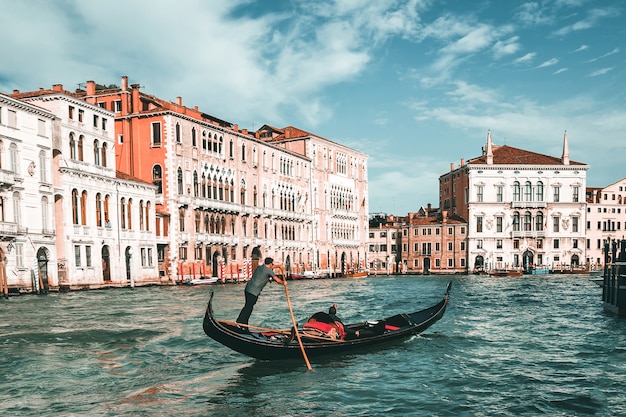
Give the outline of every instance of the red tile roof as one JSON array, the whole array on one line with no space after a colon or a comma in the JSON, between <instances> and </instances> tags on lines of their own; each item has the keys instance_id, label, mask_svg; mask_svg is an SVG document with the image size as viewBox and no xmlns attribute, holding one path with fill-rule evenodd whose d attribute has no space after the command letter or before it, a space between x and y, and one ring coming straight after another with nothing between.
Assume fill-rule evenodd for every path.
<instances>
[{"instance_id":1,"label":"red tile roof","mask_svg":"<svg viewBox=\"0 0 626 417\"><path fill-rule=\"evenodd\" d=\"M493 165L563 165L562 161L560 157L555 157L537 153L513 147L507 145L497 146L493 145ZM467 164L474 164L476 165L487 164L486 159L487 157L486 154L470 160ZM570 165L586 165L583 163L570 161Z\"/></svg>"}]
</instances>

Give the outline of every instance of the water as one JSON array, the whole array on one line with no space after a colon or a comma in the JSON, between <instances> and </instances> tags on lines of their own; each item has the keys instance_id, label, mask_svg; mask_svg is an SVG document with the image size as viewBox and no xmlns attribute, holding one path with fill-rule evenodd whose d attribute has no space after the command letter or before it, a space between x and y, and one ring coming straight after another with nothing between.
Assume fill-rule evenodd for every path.
<instances>
[{"instance_id":1,"label":"water","mask_svg":"<svg viewBox=\"0 0 626 417\"><path fill-rule=\"evenodd\" d=\"M583 276L562 275L515 278L463 277L379 277L289 282L289 293L297 318L303 318L337 301L340 315L346 323L429 306L441 298L448 280L453 282L449 307L442 320L421 335L391 347L363 354L312 360L313 371L308 372L302 360L283 363L259 361L237 354L206 337L202 330L202 318L210 290L216 291L214 303L217 317L234 320L243 303L243 284L207 287L156 287L14 297L0 302L0 415L5 416L454 416L605 416L626 415L626 321L603 313L600 299L601 289ZM274 283L263 291L250 322L267 327L291 325L284 290Z\"/></svg>"}]
</instances>

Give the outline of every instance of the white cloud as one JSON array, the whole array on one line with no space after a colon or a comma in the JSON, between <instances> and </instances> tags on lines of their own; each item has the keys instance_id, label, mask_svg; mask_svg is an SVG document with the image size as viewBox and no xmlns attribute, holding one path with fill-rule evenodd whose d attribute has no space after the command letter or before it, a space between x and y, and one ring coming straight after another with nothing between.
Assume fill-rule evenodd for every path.
<instances>
[{"instance_id":1,"label":"white cloud","mask_svg":"<svg viewBox=\"0 0 626 417\"><path fill-rule=\"evenodd\" d=\"M556 71L552 73L554 74L552 75L556 75L564 72L568 70L568 68L561 68Z\"/></svg>"},{"instance_id":2,"label":"white cloud","mask_svg":"<svg viewBox=\"0 0 626 417\"><path fill-rule=\"evenodd\" d=\"M556 58L552 58L552 59L545 61L536 67L534 68L542 68L551 66L555 65L560 61Z\"/></svg>"},{"instance_id":3,"label":"white cloud","mask_svg":"<svg viewBox=\"0 0 626 417\"><path fill-rule=\"evenodd\" d=\"M521 44L519 42L519 36L515 36L503 41L498 41L493 45L494 58L498 59L506 55L510 55L515 53L521 48Z\"/></svg>"},{"instance_id":4,"label":"white cloud","mask_svg":"<svg viewBox=\"0 0 626 417\"><path fill-rule=\"evenodd\" d=\"M584 44L580 46L580 47L573 51L574 53L576 52L580 52L588 49L589 47L590 46Z\"/></svg>"},{"instance_id":5,"label":"white cloud","mask_svg":"<svg viewBox=\"0 0 626 417\"><path fill-rule=\"evenodd\" d=\"M525 63L532 61L536 54L535 52L531 52L533 53L528 53L523 56L518 58L514 60L514 63L518 64Z\"/></svg>"},{"instance_id":6,"label":"white cloud","mask_svg":"<svg viewBox=\"0 0 626 417\"><path fill-rule=\"evenodd\" d=\"M614 69L614 67L607 67L595 71L588 75L591 77L594 77L606 74Z\"/></svg>"}]
</instances>

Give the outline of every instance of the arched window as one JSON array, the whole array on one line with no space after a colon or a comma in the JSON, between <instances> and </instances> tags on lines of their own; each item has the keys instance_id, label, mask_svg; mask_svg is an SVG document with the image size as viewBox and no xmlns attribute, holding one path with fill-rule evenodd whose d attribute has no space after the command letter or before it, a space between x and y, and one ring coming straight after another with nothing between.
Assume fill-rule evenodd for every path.
<instances>
[{"instance_id":1,"label":"arched window","mask_svg":"<svg viewBox=\"0 0 626 417\"><path fill-rule=\"evenodd\" d=\"M82 135L80 135L78 141L78 159L79 161L83 161L84 159L84 136Z\"/></svg>"},{"instance_id":2,"label":"arched window","mask_svg":"<svg viewBox=\"0 0 626 417\"><path fill-rule=\"evenodd\" d=\"M112 227L111 226L109 214L109 202L110 198L109 195L107 195L105 196L104 205L104 214L105 226L108 228Z\"/></svg>"},{"instance_id":3,"label":"arched window","mask_svg":"<svg viewBox=\"0 0 626 417\"><path fill-rule=\"evenodd\" d=\"M121 224L120 226L122 230L126 229L126 202L125 198L122 197L120 200L120 216Z\"/></svg>"},{"instance_id":4,"label":"arched window","mask_svg":"<svg viewBox=\"0 0 626 417\"><path fill-rule=\"evenodd\" d=\"M96 223L97 227L101 227L103 226L102 219L102 203L101 194L97 192L96 199Z\"/></svg>"},{"instance_id":5,"label":"arched window","mask_svg":"<svg viewBox=\"0 0 626 417\"><path fill-rule=\"evenodd\" d=\"M108 147L107 143L103 143L102 145L101 152L101 162L103 167L107 167L107 155Z\"/></svg>"},{"instance_id":6,"label":"arched window","mask_svg":"<svg viewBox=\"0 0 626 417\"><path fill-rule=\"evenodd\" d=\"M179 195L183 195L184 191L183 182L183 172L181 168L179 167L177 171L177 177L178 193Z\"/></svg>"},{"instance_id":7,"label":"arched window","mask_svg":"<svg viewBox=\"0 0 626 417\"><path fill-rule=\"evenodd\" d=\"M157 186L156 194L162 194L162 167L157 164L153 166L152 173L152 183L156 186Z\"/></svg>"},{"instance_id":8,"label":"arched window","mask_svg":"<svg viewBox=\"0 0 626 417\"><path fill-rule=\"evenodd\" d=\"M519 212L515 211L513 215L513 231L520 231L520 216Z\"/></svg>"},{"instance_id":9,"label":"arched window","mask_svg":"<svg viewBox=\"0 0 626 417\"><path fill-rule=\"evenodd\" d=\"M77 157L76 142L74 133L72 131L69 136L70 155L70 159L75 160L77 159Z\"/></svg>"},{"instance_id":10,"label":"arched window","mask_svg":"<svg viewBox=\"0 0 626 417\"><path fill-rule=\"evenodd\" d=\"M144 204L143 200L140 200L139 205L139 227L140 231L143 231L144 229Z\"/></svg>"},{"instance_id":11,"label":"arched window","mask_svg":"<svg viewBox=\"0 0 626 417\"><path fill-rule=\"evenodd\" d=\"M175 139L176 143L181 143L182 139L181 138L181 132L180 125L178 122L175 127Z\"/></svg>"},{"instance_id":12,"label":"arched window","mask_svg":"<svg viewBox=\"0 0 626 417\"><path fill-rule=\"evenodd\" d=\"M258 194L256 185L254 185L253 190L253 206L256 207L258 206Z\"/></svg>"},{"instance_id":13,"label":"arched window","mask_svg":"<svg viewBox=\"0 0 626 417\"><path fill-rule=\"evenodd\" d=\"M198 192L198 185L199 187L198 176L197 171L194 170L193 175L193 191L194 197L198 197L199 193Z\"/></svg>"},{"instance_id":14,"label":"arched window","mask_svg":"<svg viewBox=\"0 0 626 417\"><path fill-rule=\"evenodd\" d=\"M524 231L531 231L532 229L532 216L530 212L528 211L526 211L524 217Z\"/></svg>"},{"instance_id":15,"label":"arched window","mask_svg":"<svg viewBox=\"0 0 626 417\"><path fill-rule=\"evenodd\" d=\"M79 223L79 197L77 189L73 189L72 192L72 220L74 225L78 225Z\"/></svg>"},{"instance_id":16,"label":"arched window","mask_svg":"<svg viewBox=\"0 0 626 417\"><path fill-rule=\"evenodd\" d=\"M20 193L16 191L16 192L13 193L13 200L14 222L18 225L22 224L21 223L21 197Z\"/></svg>"},{"instance_id":17,"label":"arched window","mask_svg":"<svg viewBox=\"0 0 626 417\"><path fill-rule=\"evenodd\" d=\"M132 198L129 198L128 203L128 207L127 211L128 221L127 223L129 231L131 228L132 230Z\"/></svg>"},{"instance_id":18,"label":"arched window","mask_svg":"<svg viewBox=\"0 0 626 417\"><path fill-rule=\"evenodd\" d=\"M93 143L94 165L100 165L100 155L99 142L96 138Z\"/></svg>"},{"instance_id":19,"label":"arched window","mask_svg":"<svg viewBox=\"0 0 626 417\"><path fill-rule=\"evenodd\" d=\"M81 224L86 226L87 222L87 192L83 191L81 195L80 207L81 215Z\"/></svg>"},{"instance_id":20,"label":"arched window","mask_svg":"<svg viewBox=\"0 0 626 417\"><path fill-rule=\"evenodd\" d=\"M182 206L179 210L179 230L182 232L186 231L185 230L185 208L183 207Z\"/></svg>"},{"instance_id":21,"label":"arched window","mask_svg":"<svg viewBox=\"0 0 626 417\"><path fill-rule=\"evenodd\" d=\"M192 145L193 147L197 147L197 134L196 129L194 126L191 131L192 141Z\"/></svg>"},{"instance_id":22,"label":"arched window","mask_svg":"<svg viewBox=\"0 0 626 417\"><path fill-rule=\"evenodd\" d=\"M48 200L47 196L43 196L41 200L41 204L42 224L42 232L46 232L49 228L49 213Z\"/></svg>"},{"instance_id":23,"label":"arched window","mask_svg":"<svg viewBox=\"0 0 626 417\"><path fill-rule=\"evenodd\" d=\"M532 186L530 181L526 181L524 191L524 201L532 201Z\"/></svg>"},{"instance_id":24,"label":"arched window","mask_svg":"<svg viewBox=\"0 0 626 417\"><path fill-rule=\"evenodd\" d=\"M19 171L19 158L17 145L15 143L11 143L9 147L10 162L11 172L16 173L20 172Z\"/></svg>"},{"instance_id":25,"label":"arched window","mask_svg":"<svg viewBox=\"0 0 626 417\"><path fill-rule=\"evenodd\" d=\"M520 201L520 183L517 181L516 180L513 184L513 201Z\"/></svg>"},{"instance_id":26,"label":"arched window","mask_svg":"<svg viewBox=\"0 0 626 417\"><path fill-rule=\"evenodd\" d=\"M543 213L540 211L538 212L537 213L535 219L535 230L538 231L543 231L544 227Z\"/></svg>"},{"instance_id":27,"label":"arched window","mask_svg":"<svg viewBox=\"0 0 626 417\"><path fill-rule=\"evenodd\" d=\"M148 201L147 200L145 207L145 214L144 218L145 224L145 229L146 231L150 231L150 217L151 203Z\"/></svg>"},{"instance_id":28,"label":"arched window","mask_svg":"<svg viewBox=\"0 0 626 417\"><path fill-rule=\"evenodd\" d=\"M240 185L240 203L243 205L247 204L246 203L246 185L244 180L242 178Z\"/></svg>"}]
</instances>

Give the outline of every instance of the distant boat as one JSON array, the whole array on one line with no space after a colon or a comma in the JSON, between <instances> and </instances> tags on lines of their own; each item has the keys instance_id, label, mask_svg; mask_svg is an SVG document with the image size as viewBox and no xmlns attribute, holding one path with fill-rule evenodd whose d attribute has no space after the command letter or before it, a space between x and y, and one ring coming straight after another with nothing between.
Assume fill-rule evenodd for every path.
<instances>
[{"instance_id":1,"label":"distant boat","mask_svg":"<svg viewBox=\"0 0 626 417\"><path fill-rule=\"evenodd\" d=\"M186 282L186 284L191 285L209 285L214 284L218 281L218 277L202 277L204 278L193 279Z\"/></svg>"},{"instance_id":2,"label":"distant boat","mask_svg":"<svg viewBox=\"0 0 626 417\"><path fill-rule=\"evenodd\" d=\"M326 278L328 274L311 271L309 271L308 270L301 273L291 273L289 276L291 280L304 279L319 279Z\"/></svg>"},{"instance_id":3,"label":"distant boat","mask_svg":"<svg viewBox=\"0 0 626 417\"><path fill-rule=\"evenodd\" d=\"M533 275L538 275L549 274L550 272L550 270L546 268L542 268L544 269L533 269L529 272Z\"/></svg>"},{"instance_id":4,"label":"distant boat","mask_svg":"<svg viewBox=\"0 0 626 417\"><path fill-rule=\"evenodd\" d=\"M342 276L346 278L353 278L366 277L369 275L369 271L365 270L360 270L356 271L353 271L344 273Z\"/></svg>"},{"instance_id":5,"label":"distant boat","mask_svg":"<svg viewBox=\"0 0 626 417\"><path fill-rule=\"evenodd\" d=\"M523 275L522 271L520 270L493 270L488 273L492 277L519 277Z\"/></svg>"}]
</instances>

